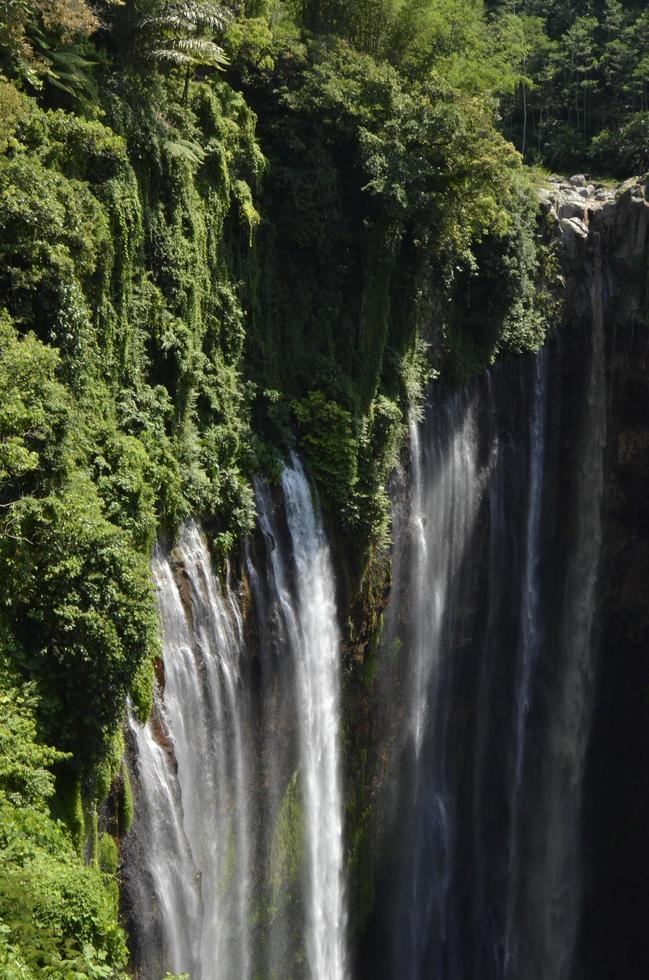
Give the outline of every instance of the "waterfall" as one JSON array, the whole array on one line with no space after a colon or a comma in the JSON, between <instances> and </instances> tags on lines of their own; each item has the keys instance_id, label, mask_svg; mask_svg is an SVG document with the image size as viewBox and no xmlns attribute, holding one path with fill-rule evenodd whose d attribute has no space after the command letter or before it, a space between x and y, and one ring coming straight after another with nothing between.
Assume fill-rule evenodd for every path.
<instances>
[{"instance_id":1,"label":"waterfall","mask_svg":"<svg viewBox=\"0 0 649 980\"><path fill-rule=\"evenodd\" d=\"M606 425L604 332L601 259L593 236L592 323L588 332L561 337L534 357L504 360L458 392L435 387L422 420L410 422L410 469L395 507L395 562L378 662L381 711L371 720L380 760L366 833L376 832L378 871L367 961L353 968L372 980L574 980L582 903L581 832L583 782L593 703ZM195 980L252 980L258 976L296 980L349 980L341 745L341 643L332 559L316 500L298 458L292 457L276 488L257 482L259 534L247 541L236 587L214 574L205 537L195 523L184 526L170 555L158 550L153 561L164 652L152 716L144 726L128 715L129 756L136 803L136 823L124 846L127 910L134 937L134 967L142 980L160 980L166 971L191 973Z\"/></svg>"},{"instance_id":2,"label":"waterfall","mask_svg":"<svg viewBox=\"0 0 649 980\"><path fill-rule=\"evenodd\" d=\"M408 595L409 645L408 654L412 664L412 688L410 696L410 735L415 767L412 805L413 821L412 867L410 873L408 928L403 930L398 968L410 977L422 958L429 939L430 920L434 920L442 945L446 940L447 892L453 876L453 839L456 833L454 808L448 784L445 761L446 725L449 693L443 668L445 652L451 642L449 608L454 598L453 583L461 571L464 552L470 537L480 493L480 477L476 455L476 431L473 405L460 394L439 408L439 422L426 445L422 446L419 428L412 419L409 426L411 458L410 577ZM435 865L434 876L421 858L427 854ZM432 745L421 759L427 733ZM464 489L460 496L456 491L458 485Z\"/></svg>"},{"instance_id":3,"label":"waterfall","mask_svg":"<svg viewBox=\"0 0 649 980\"><path fill-rule=\"evenodd\" d=\"M589 733L596 646L597 577L600 551L606 406L601 285L595 261L592 326L570 342L580 345L581 358L564 357L564 340L528 359L502 362L457 394L435 390L422 422L410 425L410 474L405 517L396 522L396 555L382 659L383 697L393 707L387 731L398 731L400 717L408 718L407 729L394 752L391 779L396 809L383 815L390 864L381 881L370 935L376 948L371 976L393 980L461 980L470 975L486 980L568 980L573 977L581 902L580 833L582 786Z\"/></svg>"},{"instance_id":4,"label":"waterfall","mask_svg":"<svg viewBox=\"0 0 649 980\"><path fill-rule=\"evenodd\" d=\"M542 626L540 619L541 590L540 573L541 525L546 436L547 371L548 350L542 350L535 359L532 415L530 423L529 478L529 497L525 541L525 559L522 588L521 633L520 648L520 681L516 701L515 765L513 783L516 796L513 807L516 813L516 799L520 790L533 673L540 649ZM516 847L513 838L510 862L514 859Z\"/></svg>"},{"instance_id":5,"label":"waterfall","mask_svg":"<svg viewBox=\"0 0 649 980\"><path fill-rule=\"evenodd\" d=\"M160 908L157 942L162 950L144 949L142 973L155 977L160 969L191 973L203 980L224 980L236 976L244 980L251 974L250 751L247 727L249 709L239 670L244 652L241 612L230 590L222 591L212 570L205 541L194 523L182 531L172 562L158 553L153 564L163 631L164 665L164 691L157 690L154 717L142 728L131 719L135 748L138 811L133 846L138 850ZM146 919L149 896L141 896L136 914L140 922Z\"/></svg>"},{"instance_id":6,"label":"waterfall","mask_svg":"<svg viewBox=\"0 0 649 980\"><path fill-rule=\"evenodd\" d=\"M281 533L276 529L268 494L260 493L260 524L272 543L271 560L275 591L281 610L285 634L294 665L300 775L304 808L304 819L308 869L306 884L306 948L311 977L315 980L343 980L347 976L345 942L346 918L344 899L342 806L339 752L340 707L339 674L340 644L336 619L335 586L327 542L313 507L311 491L299 461L293 456L291 466L283 471L282 486L290 547L281 547Z\"/></svg>"},{"instance_id":7,"label":"waterfall","mask_svg":"<svg viewBox=\"0 0 649 980\"><path fill-rule=\"evenodd\" d=\"M536 664L540 654L543 635L541 596L541 565L543 489L546 458L546 429L548 374L548 352L545 348L536 357L534 367L533 401L529 429L528 503L525 533L525 554L522 587L518 672L519 676L516 700L514 743L515 759L512 778L511 827L509 836L507 902L504 944L504 972L507 977L513 968L516 977L516 967L512 949L514 938L514 911L520 885L518 856L520 832L520 807L530 708Z\"/></svg>"},{"instance_id":8,"label":"waterfall","mask_svg":"<svg viewBox=\"0 0 649 980\"><path fill-rule=\"evenodd\" d=\"M539 921L530 944L532 951L525 973L533 980L543 980L550 975L560 980L568 980L573 974L581 897L580 832L582 785L591 717L595 661L593 633L597 604L596 588L602 541L601 507L604 483L604 450L606 435L606 393L602 266L598 235L590 236L593 252L591 292L592 328L588 339L581 409L577 423L574 450L575 477L570 544L561 599L556 640L560 669L548 724L538 806L540 848L533 853L529 873L532 884L532 915Z\"/></svg>"},{"instance_id":9,"label":"waterfall","mask_svg":"<svg viewBox=\"0 0 649 980\"><path fill-rule=\"evenodd\" d=\"M146 849L141 856L142 866L133 853L129 854L129 884L134 893L133 898L140 912L138 941L146 950L151 963L155 962L160 976L167 970L177 972L195 969L195 945L201 914L200 896L196 883L196 870L183 826L183 815L179 789L165 740L159 734L167 729L163 703L157 697L152 720L145 726L138 725L130 708L128 715L128 729L134 744L142 786L138 809L138 823L143 840L155 842L156 860L153 850Z\"/></svg>"},{"instance_id":10,"label":"waterfall","mask_svg":"<svg viewBox=\"0 0 649 980\"><path fill-rule=\"evenodd\" d=\"M295 457L282 475L282 508L275 507L267 486L258 485L260 526L268 546L267 562L260 567L248 546L246 564L257 617L259 688L247 648L241 602L227 582L223 587L212 568L205 538L195 524L186 524L170 556L157 552L153 564L162 627L164 682L157 688L153 715L144 727L128 716L137 819L125 846L127 887L136 946L137 975L157 980L167 971L191 973L195 980L248 980L256 975L309 977L313 980L346 980L346 917L343 866L342 796L339 753L340 725L339 641L333 572L327 543L302 466ZM296 770L303 811L290 833L301 840L300 899L289 899L289 926L277 912L276 852L286 831L284 802L290 796Z\"/></svg>"}]
</instances>

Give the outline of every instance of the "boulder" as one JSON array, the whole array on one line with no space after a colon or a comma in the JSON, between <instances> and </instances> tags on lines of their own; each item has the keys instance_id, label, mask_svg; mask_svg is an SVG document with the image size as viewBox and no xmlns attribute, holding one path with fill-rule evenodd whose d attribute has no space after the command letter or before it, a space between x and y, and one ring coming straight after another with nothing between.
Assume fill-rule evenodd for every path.
<instances>
[{"instance_id":1,"label":"boulder","mask_svg":"<svg viewBox=\"0 0 649 980\"><path fill-rule=\"evenodd\" d=\"M579 196L565 198L560 204L558 212L560 218L578 218L582 221L585 217L586 211L586 202Z\"/></svg>"},{"instance_id":2,"label":"boulder","mask_svg":"<svg viewBox=\"0 0 649 980\"><path fill-rule=\"evenodd\" d=\"M588 228L580 218L562 218L559 223L561 234L563 247L568 258L572 260L583 254L588 237Z\"/></svg>"}]
</instances>

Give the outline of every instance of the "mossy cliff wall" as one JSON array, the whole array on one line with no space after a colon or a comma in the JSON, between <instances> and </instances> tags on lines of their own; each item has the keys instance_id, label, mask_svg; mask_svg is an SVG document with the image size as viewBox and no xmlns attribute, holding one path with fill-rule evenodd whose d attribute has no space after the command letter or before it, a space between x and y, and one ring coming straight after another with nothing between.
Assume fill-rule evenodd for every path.
<instances>
[{"instance_id":1,"label":"mossy cliff wall","mask_svg":"<svg viewBox=\"0 0 649 980\"><path fill-rule=\"evenodd\" d=\"M95 118L45 105L0 78L0 544L2 688L26 699L33 724L21 733L39 791L4 780L0 786L17 846L7 849L5 881L17 881L25 869L46 888L50 858L64 864L75 850L93 866L73 865L90 890L91 924L74 939L96 943L117 969L126 961L114 907L114 860L103 829L124 830L128 794L121 769L121 731L127 695L143 718L149 711L158 636L148 563L156 537L171 537L185 517L199 516L208 529L217 561L234 556L254 525L253 477L261 472L272 480L287 449L298 447L320 494L336 558L345 641L345 740L351 861L360 867L375 777L366 746L375 739L372 705L381 614L389 582L390 511L386 485L403 449L409 414L416 414L430 377L463 383L500 355L535 350L557 323L557 251L512 147L497 132L492 105L429 80L414 91L397 72L332 39L302 41L292 32L273 39L258 21L228 38L228 75L192 80L187 92L174 74L105 67ZM11 942L19 949L22 919L36 923L25 944L37 959L65 954L67 906L39 913L21 908L19 887L4 898ZM20 821L25 799L39 814L30 830ZM355 905L361 918L370 898L370 878L358 875L366 896ZM122 805L104 805L111 784L121 792Z\"/></svg>"}]
</instances>

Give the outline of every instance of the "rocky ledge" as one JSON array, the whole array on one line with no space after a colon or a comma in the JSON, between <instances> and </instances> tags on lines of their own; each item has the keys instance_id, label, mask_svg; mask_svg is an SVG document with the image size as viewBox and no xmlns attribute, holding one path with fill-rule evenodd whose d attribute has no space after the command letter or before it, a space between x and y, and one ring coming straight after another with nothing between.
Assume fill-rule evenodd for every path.
<instances>
[{"instance_id":1,"label":"rocky ledge","mask_svg":"<svg viewBox=\"0 0 649 980\"><path fill-rule=\"evenodd\" d=\"M551 187L543 188L539 193L541 204L550 219L558 222L563 242L568 252L575 253L578 247L578 240L588 238L590 217L595 211L614 204L616 192L600 184L588 182L585 175L575 175L567 181L556 178L550 178Z\"/></svg>"},{"instance_id":2,"label":"rocky ledge","mask_svg":"<svg viewBox=\"0 0 649 980\"><path fill-rule=\"evenodd\" d=\"M630 179L615 187L588 181L585 175L576 175L567 180L556 178L539 191L540 205L550 226L554 224L561 242L563 274L568 287L568 309L572 316L590 309L588 282L593 270L593 256L599 254L604 286L604 302L610 317L617 322L647 322L649 307L649 176Z\"/></svg>"},{"instance_id":3,"label":"rocky ledge","mask_svg":"<svg viewBox=\"0 0 649 980\"><path fill-rule=\"evenodd\" d=\"M550 220L554 219L558 222L563 242L567 251L574 254L578 247L578 239L586 240L595 223L599 232L622 221L624 225L624 242L627 256L643 253L646 245L646 225L649 206L649 188L646 178L633 178L616 187L611 188L599 183L590 183L584 175L575 175L567 181L557 178L549 178L550 186L540 189L539 196L541 206ZM641 237L630 235L627 219L632 217L635 231L642 231ZM635 227L637 218L641 219L641 228Z\"/></svg>"}]
</instances>

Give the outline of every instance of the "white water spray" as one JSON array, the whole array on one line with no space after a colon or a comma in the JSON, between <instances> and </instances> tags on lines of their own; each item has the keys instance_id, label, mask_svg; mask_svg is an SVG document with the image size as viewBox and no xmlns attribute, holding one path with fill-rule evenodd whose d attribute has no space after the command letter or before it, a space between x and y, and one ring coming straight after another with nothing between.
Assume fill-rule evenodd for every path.
<instances>
[{"instance_id":1,"label":"white water spray","mask_svg":"<svg viewBox=\"0 0 649 980\"><path fill-rule=\"evenodd\" d=\"M246 742L247 700L241 684L239 666L243 650L241 615L233 595L221 589L212 571L206 545L195 524L184 528L175 554L176 574L169 560L158 555L153 564L163 631L165 686L156 699L159 723L157 733L151 722L143 729L133 724L138 756L139 806L164 828L172 820L173 832L147 834L142 826L137 835L155 890L168 907L159 924L164 950L163 967L174 972L190 972L202 980L247 980L251 972L251 917L249 797L249 754ZM199 893L200 901L189 899Z\"/></svg>"},{"instance_id":2,"label":"white water spray","mask_svg":"<svg viewBox=\"0 0 649 980\"><path fill-rule=\"evenodd\" d=\"M336 620L335 587L328 546L313 506L310 488L299 461L294 457L281 478L291 547L291 564L280 546L274 546L271 555L276 590L282 610L288 640L295 667L301 785L304 803L304 825L308 863L306 906L306 943L309 968L313 980L343 980L347 975L345 942L346 922L343 864L342 802L339 753L340 711L339 671L340 641ZM263 529L274 541L278 539L268 501L262 496L260 521ZM289 585L292 570L295 579L294 594Z\"/></svg>"}]
</instances>

